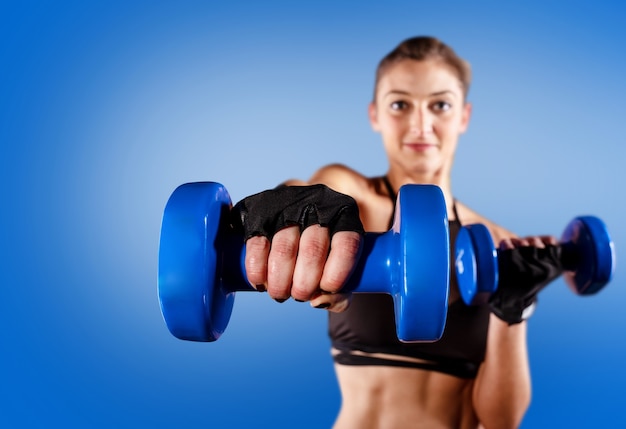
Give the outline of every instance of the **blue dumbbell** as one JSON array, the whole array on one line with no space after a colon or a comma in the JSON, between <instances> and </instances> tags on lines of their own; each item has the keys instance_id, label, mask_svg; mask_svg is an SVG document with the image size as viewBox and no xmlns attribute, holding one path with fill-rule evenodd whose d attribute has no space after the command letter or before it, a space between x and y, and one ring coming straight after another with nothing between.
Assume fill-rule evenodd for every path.
<instances>
[{"instance_id":1,"label":"blue dumbbell","mask_svg":"<svg viewBox=\"0 0 626 429\"><path fill-rule=\"evenodd\" d=\"M229 194L221 184L212 181L182 184L171 195L165 208L161 228L158 271L158 293L162 314L171 333L179 339L198 341L216 341L224 331L230 318L236 291L256 291L248 283L245 273L245 248L243 236L234 232L229 223L229 214L232 204ZM436 341L441 337L445 325L449 289L450 249L446 207L442 192L438 187L429 185L408 185L401 188L398 196L394 226L386 233L366 233L361 257L354 272L342 291L358 293L389 293L394 299L397 336L403 342Z\"/></svg>"},{"instance_id":2,"label":"blue dumbbell","mask_svg":"<svg viewBox=\"0 0 626 429\"><path fill-rule=\"evenodd\" d=\"M566 227L558 244L561 248L561 263L564 269L564 280L574 293L580 295L589 295L597 293L612 279L615 267L615 255L614 244L603 221L593 216L581 216L573 219ZM488 230L482 223L462 227L455 242L455 267L461 296L467 304L485 303L496 290L498 283L498 253Z\"/></svg>"}]
</instances>

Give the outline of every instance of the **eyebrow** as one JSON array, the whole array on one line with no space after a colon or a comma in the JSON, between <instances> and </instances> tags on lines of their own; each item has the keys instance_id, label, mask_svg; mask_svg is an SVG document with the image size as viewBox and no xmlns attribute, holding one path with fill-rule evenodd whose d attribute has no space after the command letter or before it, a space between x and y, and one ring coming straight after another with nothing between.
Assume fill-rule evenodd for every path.
<instances>
[{"instance_id":1,"label":"eyebrow","mask_svg":"<svg viewBox=\"0 0 626 429\"><path fill-rule=\"evenodd\" d=\"M409 92L401 90L392 90L385 94L384 93L384 97L395 94L402 95L410 96L411 94ZM453 91L449 90L443 90L441 91L437 91L429 94L428 96L440 96L446 94L450 94L454 96L456 95Z\"/></svg>"}]
</instances>

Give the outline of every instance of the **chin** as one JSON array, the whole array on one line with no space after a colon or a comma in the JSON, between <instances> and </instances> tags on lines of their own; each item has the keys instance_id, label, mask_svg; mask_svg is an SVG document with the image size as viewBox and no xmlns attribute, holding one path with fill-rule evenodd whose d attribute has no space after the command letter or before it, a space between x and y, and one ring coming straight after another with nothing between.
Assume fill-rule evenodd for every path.
<instances>
[{"instance_id":1,"label":"chin","mask_svg":"<svg viewBox=\"0 0 626 429\"><path fill-rule=\"evenodd\" d=\"M443 167L442 163L438 162L427 162L422 161L412 165L410 168L410 171L416 174L425 176L436 175L441 172Z\"/></svg>"}]
</instances>

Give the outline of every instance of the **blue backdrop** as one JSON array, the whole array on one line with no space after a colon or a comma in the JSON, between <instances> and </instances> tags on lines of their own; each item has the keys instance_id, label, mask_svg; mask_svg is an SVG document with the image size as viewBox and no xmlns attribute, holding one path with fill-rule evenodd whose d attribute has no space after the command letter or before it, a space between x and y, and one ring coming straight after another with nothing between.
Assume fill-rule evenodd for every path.
<instances>
[{"instance_id":1,"label":"blue backdrop","mask_svg":"<svg viewBox=\"0 0 626 429\"><path fill-rule=\"evenodd\" d=\"M620 270L620 251L626 242L624 190L626 183L624 126L626 107L625 7L608 0L558 2L464 2L374 1L346 2L318 0L298 2L154 2L5 1L0 4L0 166L5 178L1 190L2 296L0 300L0 426L10 428L64 427L69 428L331 427L340 401L329 354L324 312L293 302L279 304L256 294L239 293L228 330L216 344L182 342L169 335L161 316L156 291L158 240L163 207L173 189L183 182L209 180L225 183L234 201L293 177L305 179L324 163L343 162L369 175L384 173L387 164L379 137L370 130L366 114L376 62L403 38L423 33L441 37L472 63L475 76L469 99L474 103L473 122L460 144L452 183L456 196L488 217L521 234L559 233L573 216L590 213L605 219L616 244L619 262L613 284L596 296L579 299L559 280L542 293L539 309L528 325L534 394L523 427L614 427L626 424L623 410L626 351L622 329L626 328L624 272Z\"/></svg>"}]
</instances>

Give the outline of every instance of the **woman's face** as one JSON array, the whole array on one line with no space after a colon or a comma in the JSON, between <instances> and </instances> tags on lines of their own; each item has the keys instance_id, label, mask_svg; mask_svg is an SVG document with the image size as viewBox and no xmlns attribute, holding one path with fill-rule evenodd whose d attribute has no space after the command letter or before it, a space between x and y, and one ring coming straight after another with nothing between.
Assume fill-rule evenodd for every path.
<instances>
[{"instance_id":1,"label":"woman's face","mask_svg":"<svg viewBox=\"0 0 626 429\"><path fill-rule=\"evenodd\" d=\"M430 175L449 174L459 137L467 128L471 109L470 105L464 102L464 95L460 81L449 66L442 62L431 60L422 61L404 60L391 66L381 77L378 83L375 102L369 106L369 115L373 130L380 132L392 168L402 168L407 174Z\"/></svg>"}]
</instances>

